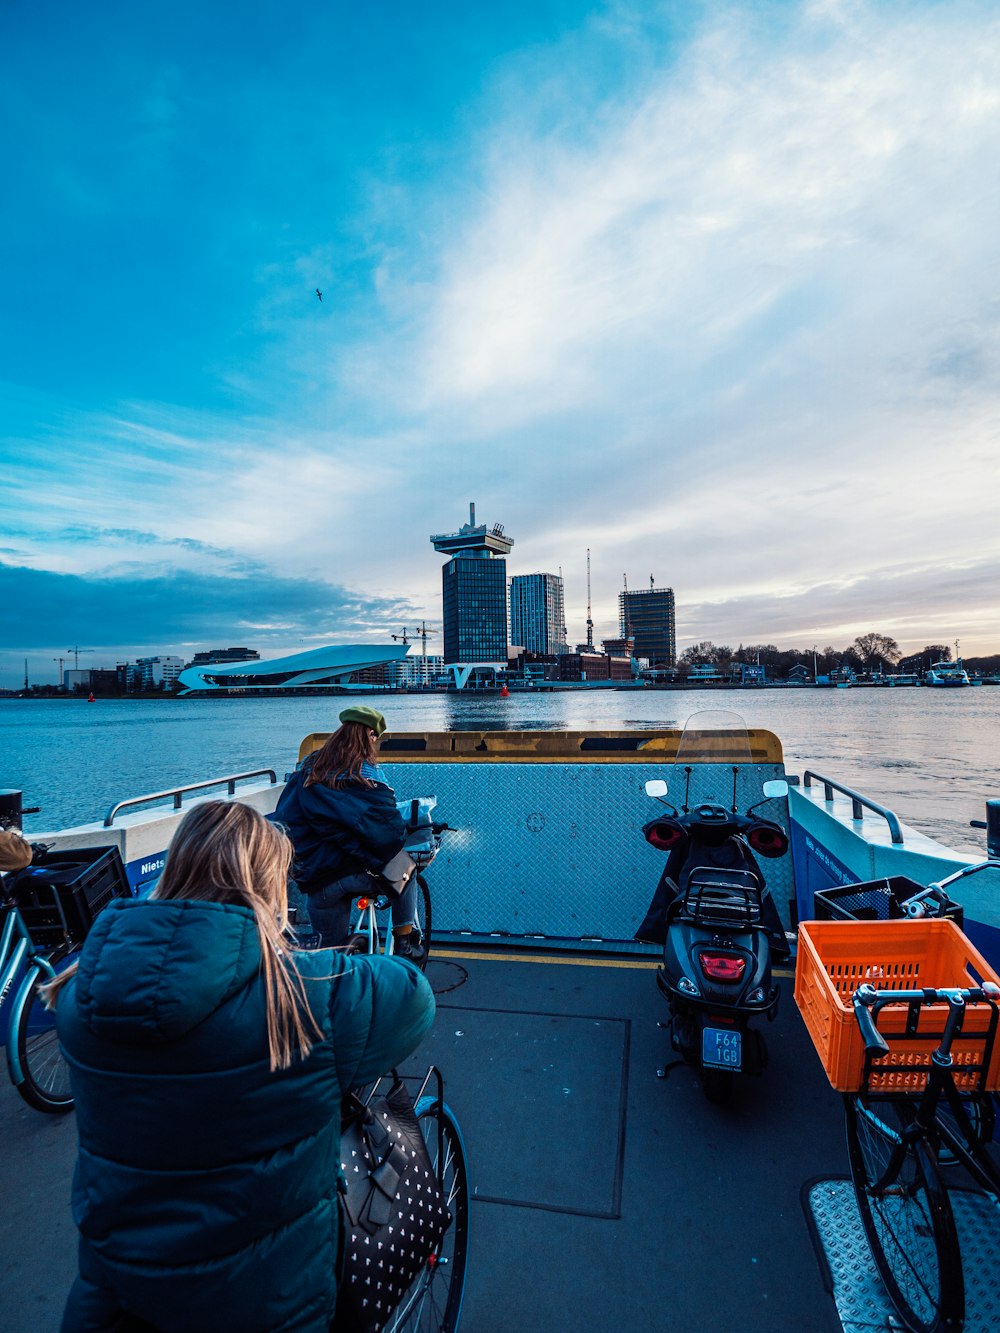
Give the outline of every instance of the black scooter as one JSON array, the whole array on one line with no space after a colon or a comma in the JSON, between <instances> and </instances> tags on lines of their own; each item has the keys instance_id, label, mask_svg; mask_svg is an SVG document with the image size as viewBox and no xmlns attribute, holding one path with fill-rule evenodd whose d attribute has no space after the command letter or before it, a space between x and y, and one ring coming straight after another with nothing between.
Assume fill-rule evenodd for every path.
<instances>
[{"instance_id":1,"label":"black scooter","mask_svg":"<svg viewBox=\"0 0 1000 1333\"><path fill-rule=\"evenodd\" d=\"M670 855L650 910L636 937L663 943L663 962L657 971L657 982L670 1007L672 1044L684 1061L701 1069L704 1095L715 1104L730 1100L735 1073L760 1074L768 1061L763 1035L749 1023L759 1016L775 1019L779 988L772 983L772 962L786 961L790 952L781 922L753 853L769 858L785 855L790 844L782 827L752 814L763 801L788 794L784 780L763 783L762 800L740 815L735 806L735 769L733 808L705 802L681 813L666 801L667 784L661 780L646 782L646 794L660 799L668 811L643 826L647 842Z\"/></svg>"}]
</instances>

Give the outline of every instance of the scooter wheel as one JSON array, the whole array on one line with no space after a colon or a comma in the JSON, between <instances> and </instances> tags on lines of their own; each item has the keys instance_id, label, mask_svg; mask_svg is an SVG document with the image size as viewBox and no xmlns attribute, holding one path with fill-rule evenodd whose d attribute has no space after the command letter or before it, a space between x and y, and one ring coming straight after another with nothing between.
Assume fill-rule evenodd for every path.
<instances>
[{"instance_id":1,"label":"scooter wheel","mask_svg":"<svg viewBox=\"0 0 1000 1333\"><path fill-rule=\"evenodd\" d=\"M733 1073L723 1070L702 1068L702 1085L703 1091L708 1101L717 1105L725 1105L731 1100L733 1088Z\"/></svg>"}]
</instances>

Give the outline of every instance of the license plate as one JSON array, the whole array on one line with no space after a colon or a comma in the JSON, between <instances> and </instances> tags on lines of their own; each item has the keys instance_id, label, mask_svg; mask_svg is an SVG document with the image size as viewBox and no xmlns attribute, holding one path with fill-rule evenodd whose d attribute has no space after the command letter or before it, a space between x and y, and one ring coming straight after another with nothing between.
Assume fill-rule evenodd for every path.
<instances>
[{"instance_id":1,"label":"license plate","mask_svg":"<svg viewBox=\"0 0 1000 1333\"><path fill-rule=\"evenodd\" d=\"M702 1064L707 1067L740 1070L742 1063L742 1033L731 1029L704 1028L703 1036Z\"/></svg>"}]
</instances>

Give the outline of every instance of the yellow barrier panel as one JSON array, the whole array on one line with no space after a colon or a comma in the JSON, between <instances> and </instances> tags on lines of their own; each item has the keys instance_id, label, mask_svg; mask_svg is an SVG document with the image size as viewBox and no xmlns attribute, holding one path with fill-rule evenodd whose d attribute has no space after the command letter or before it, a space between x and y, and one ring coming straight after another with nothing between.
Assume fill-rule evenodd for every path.
<instances>
[{"instance_id":1,"label":"yellow barrier panel","mask_svg":"<svg viewBox=\"0 0 1000 1333\"><path fill-rule=\"evenodd\" d=\"M675 762L682 730L658 731L528 731L387 733L380 743L380 758L387 763L513 762L624 763ZM750 763L783 763L781 740L770 731L753 729L746 732L723 731L699 733L696 743L689 733L682 762L747 763L746 742L750 744ZM299 745L299 762L320 748L332 732L309 733Z\"/></svg>"}]
</instances>

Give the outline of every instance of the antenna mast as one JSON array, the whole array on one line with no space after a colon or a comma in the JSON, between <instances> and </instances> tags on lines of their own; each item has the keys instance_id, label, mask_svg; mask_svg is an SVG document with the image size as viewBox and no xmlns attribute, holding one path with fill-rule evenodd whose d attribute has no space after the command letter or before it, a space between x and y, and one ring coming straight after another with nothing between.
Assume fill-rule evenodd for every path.
<instances>
[{"instance_id":1,"label":"antenna mast","mask_svg":"<svg viewBox=\"0 0 1000 1333\"><path fill-rule=\"evenodd\" d=\"M587 633L586 640L588 652L593 651L593 625L591 599L591 581L590 548L587 548L587 619L586 623Z\"/></svg>"}]
</instances>

